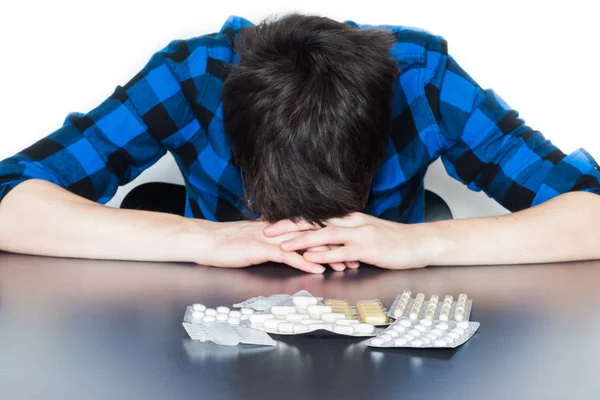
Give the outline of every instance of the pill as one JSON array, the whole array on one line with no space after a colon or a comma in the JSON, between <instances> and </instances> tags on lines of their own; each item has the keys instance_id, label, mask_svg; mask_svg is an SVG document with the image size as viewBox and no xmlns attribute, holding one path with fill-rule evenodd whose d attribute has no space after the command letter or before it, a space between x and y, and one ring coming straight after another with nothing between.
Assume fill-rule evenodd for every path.
<instances>
[{"instance_id":1,"label":"pill","mask_svg":"<svg viewBox=\"0 0 600 400\"><path fill-rule=\"evenodd\" d=\"M408 328L412 326L412 322L409 320L407 319L403 319L398 322L398 323L403 326Z\"/></svg>"},{"instance_id":2,"label":"pill","mask_svg":"<svg viewBox=\"0 0 600 400\"><path fill-rule=\"evenodd\" d=\"M449 318L447 313L440 313L439 318L439 319L443 321L447 321Z\"/></svg>"},{"instance_id":3,"label":"pill","mask_svg":"<svg viewBox=\"0 0 600 400\"><path fill-rule=\"evenodd\" d=\"M237 310L233 310L228 313L229 317L231 317L240 318L242 314L241 313L241 312Z\"/></svg>"},{"instance_id":4,"label":"pill","mask_svg":"<svg viewBox=\"0 0 600 400\"><path fill-rule=\"evenodd\" d=\"M319 315L325 313L331 313L332 311L331 307L322 305L312 305L307 307L307 312L312 315Z\"/></svg>"},{"instance_id":5,"label":"pill","mask_svg":"<svg viewBox=\"0 0 600 400\"><path fill-rule=\"evenodd\" d=\"M430 332L424 335L424 337L426 337L432 340L435 340L439 338L439 335Z\"/></svg>"},{"instance_id":6,"label":"pill","mask_svg":"<svg viewBox=\"0 0 600 400\"><path fill-rule=\"evenodd\" d=\"M398 324L395 324L392 326L393 330L394 330L401 333L406 331L406 327L402 325Z\"/></svg>"},{"instance_id":7,"label":"pill","mask_svg":"<svg viewBox=\"0 0 600 400\"><path fill-rule=\"evenodd\" d=\"M293 329L293 333L298 334L304 333L308 332L309 328L309 326L308 325L300 324L294 324Z\"/></svg>"},{"instance_id":8,"label":"pill","mask_svg":"<svg viewBox=\"0 0 600 400\"><path fill-rule=\"evenodd\" d=\"M420 339L415 339L410 342L410 344L411 346L416 347L422 347L423 345L423 341Z\"/></svg>"},{"instance_id":9,"label":"pill","mask_svg":"<svg viewBox=\"0 0 600 400\"><path fill-rule=\"evenodd\" d=\"M321 319L326 322L334 322L335 320L344 319L345 319L345 315L340 313L335 313L331 312L333 313L325 313L321 314Z\"/></svg>"},{"instance_id":10,"label":"pill","mask_svg":"<svg viewBox=\"0 0 600 400\"><path fill-rule=\"evenodd\" d=\"M205 310L205 314L209 316L215 316L217 313L218 312L214 309L210 308L206 308Z\"/></svg>"},{"instance_id":11,"label":"pill","mask_svg":"<svg viewBox=\"0 0 600 400\"><path fill-rule=\"evenodd\" d=\"M191 316L195 319L200 319L204 316L204 312L200 311L192 311Z\"/></svg>"},{"instance_id":12,"label":"pill","mask_svg":"<svg viewBox=\"0 0 600 400\"><path fill-rule=\"evenodd\" d=\"M323 322L322 320L318 319L310 319L310 318L308 319L300 320L300 323L303 324L307 325L314 324L318 324Z\"/></svg>"},{"instance_id":13,"label":"pill","mask_svg":"<svg viewBox=\"0 0 600 400\"><path fill-rule=\"evenodd\" d=\"M447 304L451 304L453 301L453 296L451 295L446 295L444 299L444 303Z\"/></svg>"},{"instance_id":14,"label":"pill","mask_svg":"<svg viewBox=\"0 0 600 400\"><path fill-rule=\"evenodd\" d=\"M456 314L455 313L454 319L459 322L464 320L464 314L460 313Z\"/></svg>"},{"instance_id":15,"label":"pill","mask_svg":"<svg viewBox=\"0 0 600 400\"><path fill-rule=\"evenodd\" d=\"M439 299L439 296L435 295L431 295L430 300L429 298L430 305L433 301L433 303L438 303Z\"/></svg>"},{"instance_id":16,"label":"pill","mask_svg":"<svg viewBox=\"0 0 600 400\"><path fill-rule=\"evenodd\" d=\"M449 329L449 325L446 323L443 322L441 323L436 324L435 328L436 328L442 331L447 331Z\"/></svg>"},{"instance_id":17,"label":"pill","mask_svg":"<svg viewBox=\"0 0 600 400\"><path fill-rule=\"evenodd\" d=\"M442 336L443 335L443 331L437 327L433 329L429 332L432 333L438 336Z\"/></svg>"},{"instance_id":18,"label":"pill","mask_svg":"<svg viewBox=\"0 0 600 400\"><path fill-rule=\"evenodd\" d=\"M383 339L387 342L387 341L391 341L393 339L392 336L391 336L386 333L384 333L378 336Z\"/></svg>"},{"instance_id":19,"label":"pill","mask_svg":"<svg viewBox=\"0 0 600 400\"><path fill-rule=\"evenodd\" d=\"M425 297L424 293L418 293L415 297L415 302L420 302L422 303L424 301Z\"/></svg>"},{"instance_id":20,"label":"pill","mask_svg":"<svg viewBox=\"0 0 600 400\"><path fill-rule=\"evenodd\" d=\"M462 328L457 326L450 331L456 333L462 335L466 334L466 330Z\"/></svg>"},{"instance_id":21,"label":"pill","mask_svg":"<svg viewBox=\"0 0 600 400\"><path fill-rule=\"evenodd\" d=\"M407 339L403 337L399 337L394 340L394 345L397 346L405 346L408 344L408 340Z\"/></svg>"},{"instance_id":22,"label":"pill","mask_svg":"<svg viewBox=\"0 0 600 400\"><path fill-rule=\"evenodd\" d=\"M381 304L380 300L376 299L364 299L357 302L357 307L367 305L371 305L375 304L377 305L381 305Z\"/></svg>"},{"instance_id":23,"label":"pill","mask_svg":"<svg viewBox=\"0 0 600 400\"><path fill-rule=\"evenodd\" d=\"M327 299L323 301L324 305L331 306L342 305L349 306L349 304L346 300L336 299Z\"/></svg>"},{"instance_id":24,"label":"pill","mask_svg":"<svg viewBox=\"0 0 600 400\"><path fill-rule=\"evenodd\" d=\"M209 315L205 315L202 320L207 323L213 322L217 321L216 320L215 316Z\"/></svg>"},{"instance_id":25,"label":"pill","mask_svg":"<svg viewBox=\"0 0 600 400\"><path fill-rule=\"evenodd\" d=\"M466 302L468 300L468 296L466 294L462 293L458 295L458 301Z\"/></svg>"},{"instance_id":26,"label":"pill","mask_svg":"<svg viewBox=\"0 0 600 400\"><path fill-rule=\"evenodd\" d=\"M360 323L353 325L353 326L355 330L355 333L368 334L373 333L375 329L375 327L370 324Z\"/></svg>"},{"instance_id":27,"label":"pill","mask_svg":"<svg viewBox=\"0 0 600 400\"><path fill-rule=\"evenodd\" d=\"M243 308L239 311L244 315L250 315L254 313L254 310L250 308Z\"/></svg>"},{"instance_id":28,"label":"pill","mask_svg":"<svg viewBox=\"0 0 600 400\"><path fill-rule=\"evenodd\" d=\"M416 337L418 337L422 335L424 333L418 330L413 328L414 329L408 330L408 333Z\"/></svg>"},{"instance_id":29,"label":"pill","mask_svg":"<svg viewBox=\"0 0 600 400\"><path fill-rule=\"evenodd\" d=\"M332 324L328 324L320 323L318 324L313 324L307 325L309 330L309 331L320 330L326 330L333 331L333 326Z\"/></svg>"},{"instance_id":30,"label":"pill","mask_svg":"<svg viewBox=\"0 0 600 400\"><path fill-rule=\"evenodd\" d=\"M444 339L438 339L434 341L433 342L434 346L439 347L444 347L448 344L447 343Z\"/></svg>"},{"instance_id":31,"label":"pill","mask_svg":"<svg viewBox=\"0 0 600 400\"><path fill-rule=\"evenodd\" d=\"M455 313L460 313L464 314L465 312L465 308L461 306L457 306L455 309Z\"/></svg>"},{"instance_id":32,"label":"pill","mask_svg":"<svg viewBox=\"0 0 600 400\"><path fill-rule=\"evenodd\" d=\"M400 334L399 332L393 329L390 329L385 331L386 334L394 338L399 336Z\"/></svg>"},{"instance_id":33,"label":"pill","mask_svg":"<svg viewBox=\"0 0 600 400\"><path fill-rule=\"evenodd\" d=\"M455 338L454 338L450 336L446 336L441 339L444 339L447 343L449 345L453 345L455 341Z\"/></svg>"},{"instance_id":34,"label":"pill","mask_svg":"<svg viewBox=\"0 0 600 400\"><path fill-rule=\"evenodd\" d=\"M216 309L218 313L229 313L230 309L230 308L223 306L218 306L220 307L216 307L218 308Z\"/></svg>"},{"instance_id":35,"label":"pill","mask_svg":"<svg viewBox=\"0 0 600 400\"><path fill-rule=\"evenodd\" d=\"M219 321L227 321L228 319L228 314L222 313L218 313L216 316L216 320Z\"/></svg>"},{"instance_id":36,"label":"pill","mask_svg":"<svg viewBox=\"0 0 600 400\"><path fill-rule=\"evenodd\" d=\"M312 305L317 305L318 303L318 298L310 296L296 296L292 298L293 304L300 307L306 307Z\"/></svg>"},{"instance_id":37,"label":"pill","mask_svg":"<svg viewBox=\"0 0 600 400\"><path fill-rule=\"evenodd\" d=\"M292 313L290 314L285 315L285 320L289 321L290 322L298 322L302 320L305 320L310 318L309 315L305 314Z\"/></svg>"},{"instance_id":38,"label":"pill","mask_svg":"<svg viewBox=\"0 0 600 400\"><path fill-rule=\"evenodd\" d=\"M409 333L406 333L401 336L407 340L407 341L411 341L415 339L415 335L414 337L413 335Z\"/></svg>"},{"instance_id":39,"label":"pill","mask_svg":"<svg viewBox=\"0 0 600 400\"><path fill-rule=\"evenodd\" d=\"M239 325L240 323L241 322L239 317L229 317L227 321L229 324L234 325Z\"/></svg>"},{"instance_id":40,"label":"pill","mask_svg":"<svg viewBox=\"0 0 600 400\"><path fill-rule=\"evenodd\" d=\"M275 306L270 309L272 314L277 315L286 315L292 313L296 313L296 308L292 306Z\"/></svg>"},{"instance_id":41,"label":"pill","mask_svg":"<svg viewBox=\"0 0 600 400\"><path fill-rule=\"evenodd\" d=\"M286 333L293 333L293 331L294 323L284 321L278 324L277 329L279 332Z\"/></svg>"},{"instance_id":42,"label":"pill","mask_svg":"<svg viewBox=\"0 0 600 400\"><path fill-rule=\"evenodd\" d=\"M242 320L248 320L250 316L251 315L246 314L242 314L240 318Z\"/></svg>"},{"instance_id":43,"label":"pill","mask_svg":"<svg viewBox=\"0 0 600 400\"><path fill-rule=\"evenodd\" d=\"M198 311L204 311L206 308L206 306L202 304L198 303L192 305L193 310Z\"/></svg>"},{"instance_id":44,"label":"pill","mask_svg":"<svg viewBox=\"0 0 600 400\"><path fill-rule=\"evenodd\" d=\"M414 327L416 328L413 329L417 330L421 332L425 332L429 330L430 328L430 327L423 325L420 324Z\"/></svg>"},{"instance_id":45,"label":"pill","mask_svg":"<svg viewBox=\"0 0 600 400\"><path fill-rule=\"evenodd\" d=\"M346 326L341 326L337 325L333 327L333 332L340 334L347 335L353 335L355 330L354 331L354 326L350 325Z\"/></svg>"},{"instance_id":46,"label":"pill","mask_svg":"<svg viewBox=\"0 0 600 400\"><path fill-rule=\"evenodd\" d=\"M432 320L435 314L435 308L431 309L427 309L424 316L424 319L431 320Z\"/></svg>"},{"instance_id":47,"label":"pill","mask_svg":"<svg viewBox=\"0 0 600 400\"><path fill-rule=\"evenodd\" d=\"M361 318L362 322L369 324L378 325L382 325L386 323L387 323L387 317L385 314L381 313L374 313L372 314L367 314L361 315Z\"/></svg>"},{"instance_id":48,"label":"pill","mask_svg":"<svg viewBox=\"0 0 600 400\"><path fill-rule=\"evenodd\" d=\"M418 323L421 325L426 327L430 327L434 324L433 323L431 320L427 319L423 319Z\"/></svg>"},{"instance_id":49,"label":"pill","mask_svg":"<svg viewBox=\"0 0 600 400\"><path fill-rule=\"evenodd\" d=\"M250 315L249 319L251 323L257 324L258 323L263 323L265 320L270 319L274 319L274 318L273 314L268 313L265 313L261 314L254 314Z\"/></svg>"},{"instance_id":50,"label":"pill","mask_svg":"<svg viewBox=\"0 0 600 400\"><path fill-rule=\"evenodd\" d=\"M399 304L394 311L394 316L397 318L401 317L404 313L406 309L406 306L401 304Z\"/></svg>"},{"instance_id":51,"label":"pill","mask_svg":"<svg viewBox=\"0 0 600 400\"><path fill-rule=\"evenodd\" d=\"M267 319L263 321L264 327L267 329L277 329L279 324L286 321L275 319Z\"/></svg>"},{"instance_id":52,"label":"pill","mask_svg":"<svg viewBox=\"0 0 600 400\"><path fill-rule=\"evenodd\" d=\"M357 320L355 319L337 319L339 320L335 320L335 324L338 325L344 326L356 324L361 323Z\"/></svg>"},{"instance_id":53,"label":"pill","mask_svg":"<svg viewBox=\"0 0 600 400\"><path fill-rule=\"evenodd\" d=\"M460 339L460 335L457 333L455 332L451 332L447 334L446 337L450 337L456 340L459 340Z\"/></svg>"},{"instance_id":54,"label":"pill","mask_svg":"<svg viewBox=\"0 0 600 400\"><path fill-rule=\"evenodd\" d=\"M468 329L469 327L469 322L467 321L461 321L457 323L457 327L463 328L464 329Z\"/></svg>"},{"instance_id":55,"label":"pill","mask_svg":"<svg viewBox=\"0 0 600 400\"><path fill-rule=\"evenodd\" d=\"M423 345L430 345L432 341L432 339L426 336L422 336L421 338L420 336L420 339L423 343Z\"/></svg>"},{"instance_id":56,"label":"pill","mask_svg":"<svg viewBox=\"0 0 600 400\"><path fill-rule=\"evenodd\" d=\"M385 342L385 340L379 337L375 337L370 340L370 345L376 346L380 346L384 344Z\"/></svg>"}]
</instances>

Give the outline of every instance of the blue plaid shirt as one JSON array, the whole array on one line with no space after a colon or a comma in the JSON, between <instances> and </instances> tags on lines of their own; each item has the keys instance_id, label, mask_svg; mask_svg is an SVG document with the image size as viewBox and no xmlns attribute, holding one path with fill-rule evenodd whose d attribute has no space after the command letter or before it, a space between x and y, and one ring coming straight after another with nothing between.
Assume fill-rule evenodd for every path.
<instances>
[{"instance_id":1,"label":"blue plaid shirt","mask_svg":"<svg viewBox=\"0 0 600 400\"><path fill-rule=\"evenodd\" d=\"M111 96L87 114L70 113L61 128L18 154L0 163L0 200L20 182L35 178L50 181L88 199L104 203L112 197L119 186L128 183L169 151L173 154L184 177L187 191L186 216L218 221L236 220L253 217L244 205L244 188L239 168L232 162L230 147L224 133L220 93L224 78L239 59L232 47L232 40L245 28L253 26L251 22L239 17L230 17L218 33L173 42L153 56L141 71L124 86L118 86ZM385 160L374 178L365 213L394 221L410 223L423 221L424 203L423 180L427 167L440 156L448 173L475 191L482 190L508 209L514 211L533 206L568 191L586 191L600 193L600 173L594 159L582 148L567 156L523 121L494 91L481 89L448 54L446 40L420 30L397 26L378 26L393 32L397 40L391 51L402 71L395 83L393 107L393 126ZM348 25L363 29L374 27L347 21Z\"/></svg>"}]
</instances>

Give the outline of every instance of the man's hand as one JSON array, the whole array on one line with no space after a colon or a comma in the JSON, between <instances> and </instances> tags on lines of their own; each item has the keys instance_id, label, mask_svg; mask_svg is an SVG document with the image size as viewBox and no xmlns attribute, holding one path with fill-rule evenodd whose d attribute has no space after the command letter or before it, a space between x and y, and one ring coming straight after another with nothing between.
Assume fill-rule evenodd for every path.
<instances>
[{"instance_id":1,"label":"man's hand","mask_svg":"<svg viewBox=\"0 0 600 400\"><path fill-rule=\"evenodd\" d=\"M308 261L295 251L285 251L280 248L280 243L303 234L299 232L292 232L274 237L267 237L262 233L268 223L260 221L245 221L221 223L202 221L202 231L204 239L199 242L206 244L200 252L201 256L195 263L220 267L237 268L268 262L283 263L300 270L311 273L322 273L325 269L322 265Z\"/></svg>"},{"instance_id":2,"label":"man's hand","mask_svg":"<svg viewBox=\"0 0 600 400\"><path fill-rule=\"evenodd\" d=\"M335 247L331 250L316 252L305 252L303 258L309 262L323 264L327 263L354 262L359 261L389 269L403 269L425 267L428 263L427 256L431 250L432 240L422 233L418 225L407 225L383 220L360 213L353 213L343 218L336 218L325 221L326 228L321 228L304 221L283 220L265 228L265 236L274 238L295 233L303 233L299 236L281 241L280 247L286 251L296 251L323 246Z\"/></svg>"}]
</instances>

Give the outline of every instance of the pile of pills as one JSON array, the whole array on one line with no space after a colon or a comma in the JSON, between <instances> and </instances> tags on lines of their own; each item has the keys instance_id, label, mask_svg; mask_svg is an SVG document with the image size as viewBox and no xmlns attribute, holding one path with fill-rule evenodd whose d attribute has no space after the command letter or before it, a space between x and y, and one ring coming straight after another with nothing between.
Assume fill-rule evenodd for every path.
<instances>
[{"instance_id":1,"label":"pile of pills","mask_svg":"<svg viewBox=\"0 0 600 400\"><path fill-rule=\"evenodd\" d=\"M462 321L458 322L432 321L432 319L423 319L416 321L409 318L401 318L393 323L383 332L369 341L369 345L375 347L428 347L441 348L456 347L467 341L475 332L480 325L475 322Z\"/></svg>"},{"instance_id":2,"label":"pile of pills","mask_svg":"<svg viewBox=\"0 0 600 400\"><path fill-rule=\"evenodd\" d=\"M446 295L441 303L439 295L431 295L428 301L425 301L425 293L418 293L412 300L410 290L405 290L401 295L397 296L391 308L390 316L398 319L404 317L408 318L414 321L421 319L448 321L459 321L468 320L472 303L468 298L466 294L459 294L458 301L454 302L454 297L451 295Z\"/></svg>"},{"instance_id":3,"label":"pile of pills","mask_svg":"<svg viewBox=\"0 0 600 400\"><path fill-rule=\"evenodd\" d=\"M291 305L272 306L268 313L255 313L249 316L250 327L270 333L290 335L307 333L319 330L324 330L343 335L356 336L371 336L376 332L373 324L361 322L356 317L350 306L342 301L333 299L324 302L332 305L319 304L318 298L309 296L293 296Z\"/></svg>"},{"instance_id":4,"label":"pile of pills","mask_svg":"<svg viewBox=\"0 0 600 400\"><path fill-rule=\"evenodd\" d=\"M232 310L228 307L224 306L220 306L215 308L207 308L205 305L198 303L192 305L188 311L191 322L202 322L206 323L217 322L226 322L232 325L239 325L244 320L249 319L252 314L254 314L254 310L247 308L243 308L239 310Z\"/></svg>"}]
</instances>

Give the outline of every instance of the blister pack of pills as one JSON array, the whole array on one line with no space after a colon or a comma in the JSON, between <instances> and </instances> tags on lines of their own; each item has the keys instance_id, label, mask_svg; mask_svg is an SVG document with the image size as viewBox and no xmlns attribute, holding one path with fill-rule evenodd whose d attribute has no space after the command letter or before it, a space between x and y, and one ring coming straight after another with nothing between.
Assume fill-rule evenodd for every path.
<instances>
[{"instance_id":1,"label":"blister pack of pills","mask_svg":"<svg viewBox=\"0 0 600 400\"><path fill-rule=\"evenodd\" d=\"M207 341L211 341L220 345L234 346L240 343L245 344L263 345L274 346L275 342L266 333L241 324L253 314L254 310L246 308L238 310L231 310L229 307L221 306L215 309L206 307L202 304L194 304L187 307L184 316L183 326L192 340Z\"/></svg>"},{"instance_id":2,"label":"blister pack of pills","mask_svg":"<svg viewBox=\"0 0 600 400\"><path fill-rule=\"evenodd\" d=\"M369 346L374 347L433 348L455 348L463 344L473 336L479 327L479 322L463 321L437 321L429 319L413 320L409 318L402 317L393 323L384 331L368 341Z\"/></svg>"},{"instance_id":3,"label":"blister pack of pills","mask_svg":"<svg viewBox=\"0 0 600 400\"><path fill-rule=\"evenodd\" d=\"M459 321L469 320L472 306L472 302L466 294L460 294L455 302L453 295L446 295L442 298L435 294L430 296L429 300L425 301L425 293L420 293L416 294L415 298L411 298L411 291L405 290L401 295L397 295L388 313L390 317L398 319L404 317L414 320L412 321L423 319L461 322Z\"/></svg>"},{"instance_id":4,"label":"blister pack of pills","mask_svg":"<svg viewBox=\"0 0 600 400\"><path fill-rule=\"evenodd\" d=\"M365 308L362 313L354 310L346 300L328 299L321 303L320 298L312 296L309 292L301 291L279 305L271 307L268 312L252 314L244 323L251 327L271 334L284 335L297 335L317 332L360 337L376 335L376 328L374 324L365 322L359 317L382 314L377 321L387 320L384 309L375 307L366 307L373 305L365 303Z\"/></svg>"}]
</instances>

